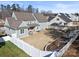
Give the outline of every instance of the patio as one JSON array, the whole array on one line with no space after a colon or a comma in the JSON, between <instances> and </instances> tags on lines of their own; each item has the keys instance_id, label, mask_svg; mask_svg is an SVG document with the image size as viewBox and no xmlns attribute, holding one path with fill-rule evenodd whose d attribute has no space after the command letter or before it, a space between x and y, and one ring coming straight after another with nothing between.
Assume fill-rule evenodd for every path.
<instances>
[{"instance_id":1,"label":"patio","mask_svg":"<svg viewBox=\"0 0 79 59\"><path fill-rule=\"evenodd\" d=\"M52 38L44 33L48 32L45 30L40 32L35 32L34 34L29 36L30 37L25 37L21 38L22 40L37 48L41 50L44 50L45 45L46 45L51 42L54 42L55 41L54 38Z\"/></svg>"}]
</instances>

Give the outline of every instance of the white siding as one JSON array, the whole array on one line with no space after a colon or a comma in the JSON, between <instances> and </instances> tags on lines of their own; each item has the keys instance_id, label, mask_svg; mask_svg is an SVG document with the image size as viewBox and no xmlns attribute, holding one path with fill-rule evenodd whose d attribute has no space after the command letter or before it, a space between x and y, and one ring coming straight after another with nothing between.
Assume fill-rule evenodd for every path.
<instances>
[{"instance_id":1,"label":"white siding","mask_svg":"<svg viewBox=\"0 0 79 59\"><path fill-rule=\"evenodd\" d=\"M21 25L18 27L27 27L27 24L30 22L26 21L22 21Z\"/></svg>"},{"instance_id":2,"label":"white siding","mask_svg":"<svg viewBox=\"0 0 79 59\"><path fill-rule=\"evenodd\" d=\"M11 29L7 27L4 27L5 31L5 33L9 34L10 35L16 33L16 30Z\"/></svg>"},{"instance_id":3,"label":"white siding","mask_svg":"<svg viewBox=\"0 0 79 59\"><path fill-rule=\"evenodd\" d=\"M49 24L55 23L59 23L57 24L61 23L61 25L65 25L63 24L66 23L64 20L57 16L49 22L51 23ZM57 20L58 19L60 20Z\"/></svg>"},{"instance_id":4,"label":"white siding","mask_svg":"<svg viewBox=\"0 0 79 59\"><path fill-rule=\"evenodd\" d=\"M19 30L21 29L17 30L17 36L21 38L21 37L28 36L28 29L24 29L24 33L21 34L21 30Z\"/></svg>"}]
</instances>

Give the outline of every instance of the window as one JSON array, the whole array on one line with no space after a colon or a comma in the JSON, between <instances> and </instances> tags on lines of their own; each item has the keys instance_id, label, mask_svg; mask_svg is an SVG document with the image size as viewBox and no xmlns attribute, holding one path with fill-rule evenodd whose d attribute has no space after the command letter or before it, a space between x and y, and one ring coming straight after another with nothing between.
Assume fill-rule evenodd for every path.
<instances>
[{"instance_id":1,"label":"window","mask_svg":"<svg viewBox=\"0 0 79 59\"><path fill-rule=\"evenodd\" d=\"M58 17L57 20L59 20Z\"/></svg>"},{"instance_id":2,"label":"window","mask_svg":"<svg viewBox=\"0 0 79 59\"><path fill-rule=\"evenodd\" d=\"M21 34L24 33L24 29L21 29L20 32Z\"/></svg>"}]
</instances>

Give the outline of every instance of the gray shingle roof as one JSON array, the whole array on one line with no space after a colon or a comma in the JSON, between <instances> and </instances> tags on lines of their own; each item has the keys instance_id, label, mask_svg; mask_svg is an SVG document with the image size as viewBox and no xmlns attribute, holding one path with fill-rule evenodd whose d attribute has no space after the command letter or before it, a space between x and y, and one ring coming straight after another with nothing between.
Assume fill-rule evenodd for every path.
<instances>
[{"instance_id":1,"label":"gray shingle roof","mask_svg":"<svg viewBox=\"0 0 79 59\"><path fill-rule=\"evenodd\" d=\"M7 18L7 19L10 26L10 28L17 29L24 28L28 28L33 26L37 26L39 25L35 23L33 24L26 24L29 26L25 27L18 27L21 25L22 21L20 20L15 20L14 18L10 17Z\"/></svg>"},{"instance_id":2,"label":"gray shingle roof","mask_svg":"<svg viewBox=\"0 0 79 59\"><path fill-rule=\"evenodd\" d=\"M53 14L49 15L48 21L50 21L58 15L56 14Z\"/></svg>"},{"instance_id":3,"label":"gray shingle roof","mask_svg":"<svg viewBox=\"0 0 79 59\"><path fill-rule=\"evenodd\" d=\"M39 22L48 22L48 16L44 16L43 14L34 14L34 15Z\"/></svg>"},{"instance_id":4,"label":"gray shingle roof","mask_svg":"<svg viewBox=\"0 0 79 59\"><path fill-rule=\"evenodd\" d=\"M11 28L16 29L17 29L22 22L22 21L15 20L14 18L10 17L7 18L7 19Z\"/></svg>"},{"instance_id":5,"label":"gray shingle roof","mask_svg":"<svg viewBox=\"0 0 79 59\"><path fill-rule=\"evenodd\" d=\"M58 14L59 17L63 19L63 20L67 22L71 22L71 19L70 19L62 13L61 12L59 16Z\"/></svg>"},{"instance_id":6,"label":"gray shingle roof","mask_svg":"<svg viewBox=\"0 0 79 59\"><path fill-rule=\"evenodd\" d=\"M71 18L69 14L66 13L65 15L70 18Z\"/></svg>"},{"instance_id":7,"label":"gray shingle roof","mask_svg":"<svg viewBox=\"0 0 79 59\"><path fill-rule=\"evenodd\" d=\"M12 15L12 11L8 10L10 11L6 10L4 10L1 12L2 18L3 19L5 20L6 17L11 17Z\"/></svg>"},{"instance_id":8,"label":"gray shingle roof","mask_svg":"<svg viewBox=\"0 0 79 59\"><path fill-rule=\"evenodd\" d=\"M25 21L34 21L35 19L32 15L32 13L24 12L14 12L18 20Z\"/></svg>"}]
</instances>

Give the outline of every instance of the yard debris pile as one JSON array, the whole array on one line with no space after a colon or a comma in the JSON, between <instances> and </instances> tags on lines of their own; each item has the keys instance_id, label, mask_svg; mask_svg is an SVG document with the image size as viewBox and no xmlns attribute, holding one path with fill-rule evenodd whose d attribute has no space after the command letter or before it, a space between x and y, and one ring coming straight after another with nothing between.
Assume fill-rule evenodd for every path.
<instances>
[{"instance_id":1,"label":"yard debris pile","mask_svg":"<svg viewBox=\"0 0 79 59\"><path fill-rule=\"evenodd\" d=\"M63 56L66 57L79 57L79 37L75 40L77 41L74 41L72 45L70 47L65 53Z\"/></svg>"}]
</instances>

